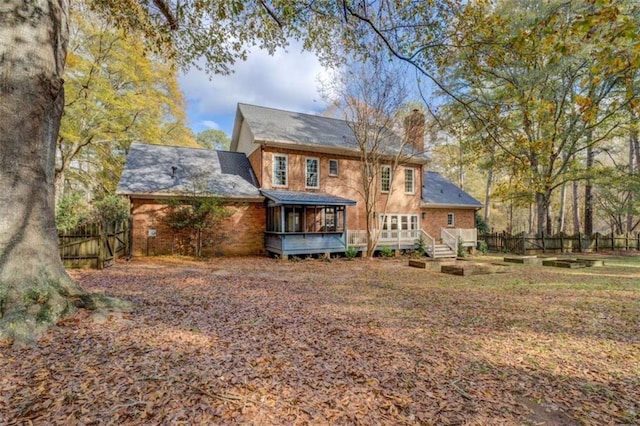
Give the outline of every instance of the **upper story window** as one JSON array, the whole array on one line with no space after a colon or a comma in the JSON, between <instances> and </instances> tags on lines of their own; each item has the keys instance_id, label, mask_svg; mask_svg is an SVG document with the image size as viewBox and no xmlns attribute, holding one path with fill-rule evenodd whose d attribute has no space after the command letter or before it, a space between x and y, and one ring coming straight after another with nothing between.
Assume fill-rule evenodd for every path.
<instances>
[{"instance_id":1,"label":"upper story window","mask_svg":"<svg viewBox=\"0 0 640 426\"><path fill-rule=\"evenodd\" d=\"M447 216L447 226L453 226L455 225L454 218L454 213L448 213Z\"/></svg>"},{"instance_id":2,"label":"upper story window","mask_svg":"<svg viewBox=\"0 0 640 426\"><path fill-rule=\"evenodd\" d=\"M381 165L381 191L384 192L388 192L390 191L391 183L391 167L387 165L383 165L382 167Z\"/></svg>"},{"instance_id":3,"label":"upper story window","mask_svg":"<svg viewBox=\"0 0 640 426\"><path fill-rule=\"evenodd\" d=\"M329 162L329 176L338 176L339 171L338 166L338 160L334 159L330 159Z\"/></svg>"},{"instance_id":4,"label":"upper story window","mask_svg":"<svg viewBox=\"0 0 640 426\"><path fill-rule=\"evenodd\" d=\"M278 154L273 154L273 186L279 186L286 187L288 184L288 159L286 155Z\"/></svg>"},{"instance_id":5,"label":"upper story window","mask_svg":"<svg viewBox=\"0 0 640 426\"><path fill-rule=\"evenodd\" d=\"M405 193L414 193L415 191L415 170L412 168L405 168Z\"/></svg>"},{"instance_id":6,"label":"upper story window","mask_svg":"<svg viewBox=\"0 0 640 426\"><path fill-rule=\"evenodd\" d=\"M319 188L319 158L306 158L306 188Z\"/></svg>"}]
</instances>

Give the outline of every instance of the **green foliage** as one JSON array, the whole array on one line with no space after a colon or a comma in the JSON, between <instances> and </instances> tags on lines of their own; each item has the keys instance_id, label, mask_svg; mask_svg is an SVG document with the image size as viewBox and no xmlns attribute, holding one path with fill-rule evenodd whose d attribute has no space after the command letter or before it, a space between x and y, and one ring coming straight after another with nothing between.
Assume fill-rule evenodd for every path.
<instances>
[{"instance_id":1,"label":"green foliage","mask_svg":"<svg viewBox=\"0 0 640 426\"><path fill-rule=\"evenodd\" d=\"M183 96L178 86L176 69L171 63L146 52L143 35L138 31L124 31L111 26L102 18L91 11L81 1L74 4L70 24L70 40L64 77L65 83L65 106L57 143L56 180L66 180L68 186L93 194L113 193L120 177L126 152L132 142L138 141L169 145L195 146L195 141L191 132L185 125L186 119ZM57 182L58 191L64 187L63 182Z\"/></svg>"},{"instance_id":2,"label":"green foliage","mask_svg":"<svg viewBox=\"0 0 640 426\"><path fill-rule=\"evenodd\" d=\"M175 197L168 200L167 203L168 208L166 213L164 219L168 226L175 231L188 231L189 237L195 248L195 255L199 257L202 253L203 244L202 234L204 229L215 230L219 224L221 220L227 217L231 214L219 197L193 194L193 196L185 197Z\"/></svg>"},{"instance_id":3,"label":"green foliage","mask_svg":"<svg viewBox=\"0 0 640 426\"><path fill-rule=\"evenodd\" d=\"M457 251L457 257L466 257L467 252L462 242L458 242Z\"/></svg>"},{"instance_id":4,"label":"green foliage","mask_svg":"<svg viewBox=\"0 0 640 426\"><path fill-rule=\"evenodd\" d=\"M75 193L66 194L61 198L56 207L56 226L59 231L66 232L91 222L93 218L93 212L91 207L87 201L78 193L74 192Z\"/></svg>"},{"instance_id":5,"label":"green foliage","mask_svg":"<svg viewBox=\"0 0 640 426\"><path fill-rule=\"evenodd\" d=\"M220 130L209 129L198 133L196 137L196 141L200 147L212 150L228 150L230 147L230 140L226 134Z\"/></svg>"},{"instance_id":6,"label":"green foliage","mask_svg":"<svg viewBox=\"0 0 640 426\"><path fill-rule=\"evenodd\" d=\"M348 260L352 260L353 259L357 256L358 252L358 250L354 247L348 247L345 251L345 256Z\"/></svg>"},{"instance_id":7,"label":"green foliage","mask_svg":"<svg viewBox=\"0 0 640 426\"><path fill-rule=\"evenodd\" d=\"M488 246L486 242L481 240L477 242L477 248L481 253L486 254L488 253Z\"/></svg>"},{"instance_id":8,"label":"green foliage","mask_svg":"<svg viewBox=\"0 0 640 426\"><path fill-rule=\"evenodd\" d=\"M93 202L94 212L95 216L101 221L106 223L119 222L128 219L130 213L129 210L129 203L125 198L114 195L107 195Z\"/></svg>"},{"instance_id":9,"label":"green foliage","mask_svg":"<svg viewBox=\"0 0 640 426\"><path fill-rule=\"evenodd\" d=\"M478 231L479 232L483 234L491 232L489 227L484 220L484 219L481 215L477 214L475 216L476 227Z\"/></svg>"},{"instance_id":10,"label":"green foliage","mask_svg":"<svg viewBox=\"0 0 640 426\"><path fill-rule=\"evenodd\" d=\"M394 255L394 251L392 248L385 246L379 248L380 255L387 258L389 257L393 257Z\"/></svg>"},{"instance_id":11,"label":"green foliage","mask_svg":"<svg viewBox=\"0 0 640 426\"><path fill-rule=\"evenodd\" d=\"M417 249L415 250L417 251L419 255L423 256L427 254L426 241L424 237L421 232L419 237L416 242Z\"/></svg>"}]
</instances>

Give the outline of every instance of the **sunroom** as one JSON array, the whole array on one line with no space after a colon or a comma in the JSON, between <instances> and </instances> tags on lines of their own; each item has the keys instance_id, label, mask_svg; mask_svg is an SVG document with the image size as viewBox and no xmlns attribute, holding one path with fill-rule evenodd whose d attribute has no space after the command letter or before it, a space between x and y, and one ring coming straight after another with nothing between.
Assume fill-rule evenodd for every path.
<instances>
[{"instance_id":1,"label":"sunroom","mask_svg":"<svg viewBox=\"0 0 640 426\"><path fill-rule=\"evenodd\" d=\"M281 256L323 254L342 252L346 250L346 238L347 220L346 207L356 205L355 201L323 193L317 193L277 190L260 190L266 201L266 210L267 214L265 238L265 248L269 253Z\"/></svg>"}]
</instances>

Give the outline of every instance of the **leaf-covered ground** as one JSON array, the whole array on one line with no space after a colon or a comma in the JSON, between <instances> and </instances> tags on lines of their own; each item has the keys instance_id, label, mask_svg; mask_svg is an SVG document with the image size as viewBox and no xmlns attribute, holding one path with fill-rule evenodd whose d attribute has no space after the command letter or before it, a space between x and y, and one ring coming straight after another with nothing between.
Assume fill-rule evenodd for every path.
<instances>
[{"instance_id":1,"label":"leaf-covered ground","mask_svg":"<svg viewBox=\"0 0 640 426\"><path fill-rule=\"evenodd\" d=\"M0 424L280 424L549 424L640 424L640 259L624 259L612 266L575 270L534 266L516 266L507 274L458 277L408 267L406 259L345 260L285 262L263 258L217 259L206 262L158 258L121 263L102 271L75 271L71 273L86 289L133 301L136 310L120 317L95 317L84 311L53 328L35 348L13 349L0 347Z\"/></svg>"}]
</instances>

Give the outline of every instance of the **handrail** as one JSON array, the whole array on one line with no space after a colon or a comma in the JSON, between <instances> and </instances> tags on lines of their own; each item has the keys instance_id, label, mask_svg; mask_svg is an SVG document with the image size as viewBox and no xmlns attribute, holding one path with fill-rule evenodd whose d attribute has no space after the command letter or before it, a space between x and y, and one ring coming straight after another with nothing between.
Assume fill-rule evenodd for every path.
<instances>
[{"instance_id":1,"label":"handrail","mask_svg":"<svg viewBox=\"0 0 640 426\"><path fill-rule=\"evenodd\" d=\"M454 253L458 253L458 245L459 239L458 237L453 235L444 228L441 228L441 237L443 241L443 243L447 245Z\"/></svg>"},{"instance_id":2,"label":"handrail","mask_svg":"<svg viewBox=\"0 0 640 426\"><path fill-rule=\"evenodd\" d=\"M424 230L420 229L422 235L424 236L428 243L425 248L430 257L434 257L435 251L435 238L434 238L424 231Z\"/></svg>"}]
</instances>

